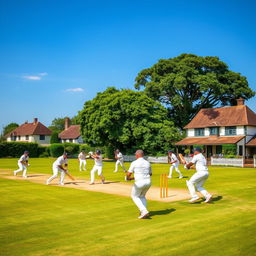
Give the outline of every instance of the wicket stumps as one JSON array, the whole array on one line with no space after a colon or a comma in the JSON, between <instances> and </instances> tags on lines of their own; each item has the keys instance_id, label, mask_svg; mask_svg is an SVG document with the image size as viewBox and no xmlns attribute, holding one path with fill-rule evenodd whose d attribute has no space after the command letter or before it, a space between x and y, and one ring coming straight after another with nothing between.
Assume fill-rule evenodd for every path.
<instances>
[{"instance_id":1,"label":"wicket stumps","mask_svg":"<svg viewBox=\"0 0 256 256\"><path fill-rule=\"evenodd\" d=\"M160 177L160 198L164 198L168 197L168 179L167 174L161 174Z\"/></svg>"}]
</instances>

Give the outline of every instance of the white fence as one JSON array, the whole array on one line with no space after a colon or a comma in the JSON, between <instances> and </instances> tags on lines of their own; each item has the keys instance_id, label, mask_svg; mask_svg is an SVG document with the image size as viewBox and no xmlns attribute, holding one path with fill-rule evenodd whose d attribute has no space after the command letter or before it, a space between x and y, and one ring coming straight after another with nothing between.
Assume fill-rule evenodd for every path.
<instances>
[{"instance_id":1,"label":"white fence","mask_svg":"<svg viewBox=\"0 0 256 256\"><path fill-rule=\"evenodd\" d=\"M167 155L166 157L157 157L145 156L144 158L148 160L149 162L154 163L168 163L168 159ZM125 162L131 162L137 159L135 157L134 155L124 155L123 157Z\"/></svg>"},{"instance_id":2,"label":"white fence","mask_svg":"<svg viewBox=\"0 0 256 256\"><path fill-rule=\"evenodd\" d=\"M243 167L244 165L244 158L217 158L211 157L211 165L217 165L232 166Z\"/></svg>"}]
</instances>

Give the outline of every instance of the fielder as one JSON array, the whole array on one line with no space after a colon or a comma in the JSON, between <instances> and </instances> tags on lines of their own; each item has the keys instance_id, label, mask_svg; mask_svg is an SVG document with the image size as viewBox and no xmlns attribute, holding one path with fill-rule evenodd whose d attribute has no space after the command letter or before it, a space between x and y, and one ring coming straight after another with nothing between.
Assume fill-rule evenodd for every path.
<instances>
[{"instance_id":1,"label":"fielder","mask_svg":"<svg viewBox=\"0 0 256 256\"><path fill-rule=\"evenodd\" d=\"M86 156L84 150L82 150L78 156L79 166L79 170L82 171L86 171Z\"/></svg>"},{"instance_id":2,"label":"fielder","mask_svg":"<svg viewBox=\"0 0 256 256\"><path fill-rule=\"evenodd\" d=\"M212 195L207 192L204 188L203 186L206 181L208 178L209 174L207 166L207 162L205 158L202 153L202 148L198 147L193 150L194 152L194 156L189 164L185 164L185 168L190 169L190 167L194 164L197 172L191 177L189 181L186 181L187 183L188 188L192 198L188 202L192 203L200 199L200 198L197 194L195 188L204 196L205 200L204 202L207 203L212 199Z\"/></svg>"},{"instance_id":3,"label":"fielder","mask_svg":"<svg viewBox=\"0 0 256 256\"><path fill-rule=\"evenodd\" d=\"M114 153L115 153L115 159L117 160L115 165L115 169L114 171L115 173L118 172L118 165L120 164L122 168L124 171L125 173L126 171L124 164L124 161L122 153L118 150L120 149L116 149Z\"/></svg>"},{"instance_id":4,"label":"fielder","mask_svg":"<svg viewBox=\"0 0 256 256\"><path fill-rule=\"evenodd\" d=\"M18 172L24 171L23 172L23 178L27 178L27 174L26 176L27 170L27 166L31 165L28 162L29 157L29 153L28 151L24 151L24 153L20 158L18 161L18 165L19 169L14 171L14 176L16 176Z\"/></svg>"},{"instance_id":5,"label":"fielder","mask_svg":"<svg viewBox=\"0 0 256 256\"><path fill-rule=\"evenodd\" d=\"M59 184L63 186L64 184L64 182L65 174L69 171L66 169L68 165L68 154L64 152L62 156L58 157L55 162L54 162L52 166L53 174L46 182L47 185L49 185L52 180L58 177L58 173L60 172L60 179ZM64 168L63 166L64 164Z\"/></svg>"},{"instance_id":6,"label":"fielder","mask_svg":"<svg viewBox=\"0 0 256 256\"><path fill-rule=\"evenodd\" d=\"M149 212L147 208L146 194L149 189L151 185L151 177L152 173L151 166L149 162L143 158L145 153L141 150L137 150L135 154L136 160L132 162L127 174L127 180L132 180L133 178L135 182L132 188L131 196L134 202L139 209L140 211L140 216L137 218L141 219L145 218L149 216ZM134 178L130 177L134 172Z\"/></svg>"},{"instance_id":7,"label":"fielder","mask_svg":"<svg viewBox=\"0 0 256 256\"><path fill-rule=\"evenodd\" d=\"M95 155L91 155L92 159L93 158L95 162L93 169L91 171L91 180L89 184L92 185L94 184L95 178L95 173L98 172L98 176L102 177L101 178L102 183L103 185L105 181L105 177L102 174L102 167L103 167L101 151L100 150L96 150L96 154Z\"/></svg>"},{"instance_id":8,"label":"fielder","mask_svg":"<svg viewBox=\"0 0 256 256\"><path fill-rule=\"evenodd\" d=\"M183 176L178 167L180 162L179 161L175 154L174 155L173 151L169 150L168 153L168 158L169 162L171 165L168 178L172 178L172 174L174 167L176 171L179 175L179 179L182 179L183 177Z\"/></svg>"}]
</instances>

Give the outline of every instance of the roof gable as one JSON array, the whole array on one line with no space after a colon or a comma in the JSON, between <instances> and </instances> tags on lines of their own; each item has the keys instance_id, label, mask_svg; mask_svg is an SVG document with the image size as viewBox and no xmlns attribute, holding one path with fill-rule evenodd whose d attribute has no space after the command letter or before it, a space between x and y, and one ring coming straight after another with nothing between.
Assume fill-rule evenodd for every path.
<instances>
[{"instance_id":1,"label":"roof gable","mask_svg":"<svg viewBox=\"0 0 256 256\"><path fill-rule=\"evenodd\" d=\"M81 133L80 132L80 125L71 125L70 127L63 131L59 134L59 138L64 139L75 139L79 137L80 137Z\"/></svg>"},{"instance_id":2,"label":"roof gable","mask_svg":"<svg viewBox=\"0 0 256 256\"><path fill-rule=\"evenodd\" d=\"M256 114L248 107L244 105L240 105L236 106L226 107L207 109L201 109L196 116L192 119L190 123L184 127L185 129L194 128L201 128L219 126L230 126L247 125L256 126Z\"/></svg>"},{"instance_id":3,"label":"roof gable","mask_svg":"<svg viewBox=\"0 0 256 256\"><path fill-rule=\"evenodd\" d=\"M45 126L40 122L35 122L37 123L25 123L21 125L6 135L6 137L11 136L16 136L33 135L51 135L52 133L52 131Z\"/></svg>"}]
</instances>

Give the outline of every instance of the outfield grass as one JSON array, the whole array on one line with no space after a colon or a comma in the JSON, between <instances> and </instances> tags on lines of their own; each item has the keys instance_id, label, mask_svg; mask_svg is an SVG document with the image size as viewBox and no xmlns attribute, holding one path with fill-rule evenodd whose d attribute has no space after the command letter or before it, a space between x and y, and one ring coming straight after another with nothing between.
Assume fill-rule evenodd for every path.
<instances>
[{"instance_id":1,"label":"outfield grass","mask_svg":"<svg viewBox=\"0 0 256 256\"><path fill-rule=\"evenodd\" d=\"M216 196L212 204L189 204L185 201L170 203L165 203L150 201L149 206L152 217L147 220L137 220L138 211L130 198L66 188L36 184L25 180L11 180L1 179L0 190L1 195L0 208L0 234L1 238L0 255L102 255L106 256L125 255L143 256L147 255L212 256L252 256L256 254L255 236L256 232L255 207L255 197L256 169L210 167L210 179L206 184L206 188ZM51 166L53 159L31 159L29 173L51 173ZM123 180L123 173L113 173L115 163L104 163L104 170L107 180ZM154 164L153 169L153 185L158 186L160 173L167 172L169 166L164 164ZM75 176L89 180L89 172L79 172L77 168L78 160L70 160L70 172ZM17 159L0 159L0 169L16 170ZM185 188L185 179L181 180L177 179L178 175L174 173L175 178L169 181L169 186L176 188ZM184 175L190 177L194 170L186 171L181 167ZM93 162L88 160L88 169L92 168Z\"/></svg>"}]
</instances>

